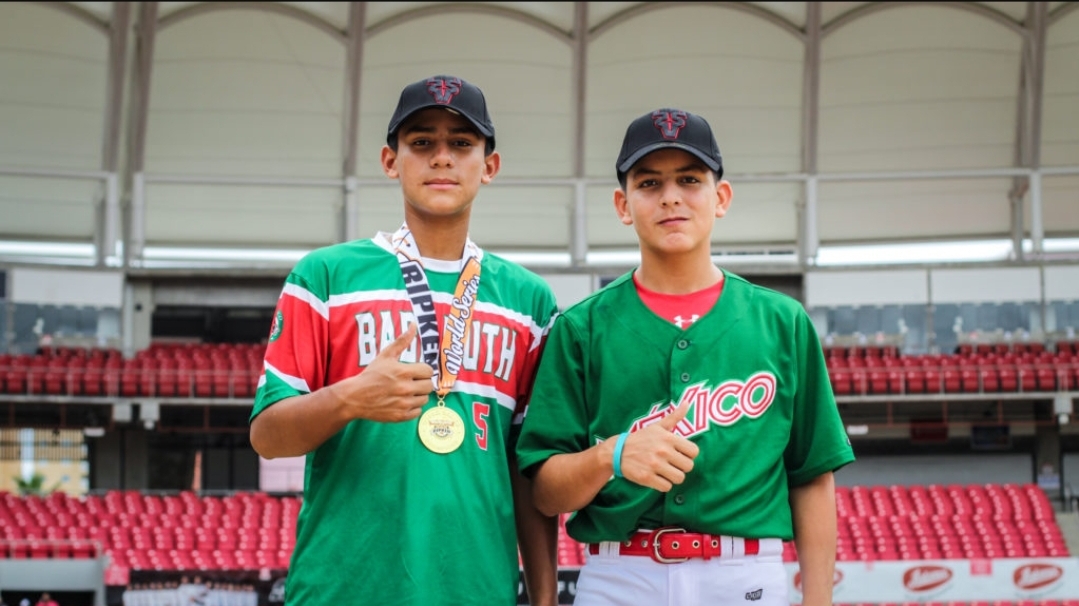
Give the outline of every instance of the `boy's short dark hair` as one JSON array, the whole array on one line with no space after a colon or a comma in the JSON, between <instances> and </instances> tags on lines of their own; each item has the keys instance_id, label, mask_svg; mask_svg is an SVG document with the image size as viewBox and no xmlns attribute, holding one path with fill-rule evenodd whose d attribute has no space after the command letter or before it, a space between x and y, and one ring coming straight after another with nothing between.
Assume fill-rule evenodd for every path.
<instances>
[{"instance_id":1,"label":"boy's short dark hair","mask_svg":"<svg viewBox=\"0 0 1079 606\"><path fill-rule=\"evenodd\" d=\"M390 120L387 133L387 145L395 151L397 150L398 132L403 123L412 115L424 109L435 108L446 109L462 116L471 124L477 134L485 138L485 155L492 153L495 148L495 129L488 111L484 94L478 87L460 78L446 75L437 75L408 85L402 90L398 104Z\"/></svg>"}]
</instances>

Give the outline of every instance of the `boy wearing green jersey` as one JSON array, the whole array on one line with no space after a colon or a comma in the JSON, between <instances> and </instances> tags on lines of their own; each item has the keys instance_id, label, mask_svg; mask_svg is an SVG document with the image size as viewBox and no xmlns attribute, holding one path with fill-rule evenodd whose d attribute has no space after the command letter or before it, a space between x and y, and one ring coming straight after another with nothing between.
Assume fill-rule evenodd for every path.
<instances>
[{"instance_id":1,"label":"boy wearing green jersey","mask_svg":"<svg viewBox=\"0 0 1079 606\"><path fill-rule=\"evenodd\" d=\"M285 594L288 605L511 606L518 600L518 538L531 604L556 605L556 520L538 513L513 461L515 439L544 340L557 311L554 296L545 282L534 274L478 247L468 236L472 205L480 187L494 179L501 165L483 92L473 84L452 76L437 76L405 86L389 126L380 162L387 176L400 182L406 222L395 232L321 248L303 258L288 276L277 307L251 421L251 444L265 458L306 455L305 489Z\"/></svg>"},{"instance_id":2,"label":"boy wearing green jersey","mask_svg":"<svg viewBox=\"0 0 1079 606\"><path fill-rule=\"evenodd\" d=\"M709 124L696 114L669 108L647 113L629 124L615 168L620 185L613 195L618 218L637 232L641 265L561 314L551 332L517 450L522 471L533 478L536 504L547 515L575 512L566 525L570 536L588 545L589 557L578 582L575 606L789 605L788 580L782 557L782 541L795 539L802 572L803 606L831 605L836 545L836 513L833 472L854 458L838 415L818 337L802 305L787 296L754 285L712 264L711 239L715 219L724 217L732 201L732 186L722 178L722 159Z\"/></svg>"}]
</instances>

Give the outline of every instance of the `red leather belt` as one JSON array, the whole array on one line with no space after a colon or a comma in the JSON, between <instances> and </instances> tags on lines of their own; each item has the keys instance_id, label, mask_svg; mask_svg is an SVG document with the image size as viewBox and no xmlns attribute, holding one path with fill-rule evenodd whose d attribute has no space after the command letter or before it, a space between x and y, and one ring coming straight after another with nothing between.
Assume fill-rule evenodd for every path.
<instances>
[{"instance_id":1,"label":"red leather belt","mask_svg":"<svg viewBox=\"0 0 1079 606\"><path fill-rule=\"evenodd\" d=\"M639 532L626 541L619 543L618 554L626 556L647 556L660 563L678 563L693 558L709 559L726 555L723 549L733 550L736 542L745 545L741 555L753 556L759 553L761 542L757 539L744 539L725 536L689 532L679 528L662 528L648 532ZM600 554L600 544L589 544L589 554L596 555Z\"/></svg>"}]
</instances>

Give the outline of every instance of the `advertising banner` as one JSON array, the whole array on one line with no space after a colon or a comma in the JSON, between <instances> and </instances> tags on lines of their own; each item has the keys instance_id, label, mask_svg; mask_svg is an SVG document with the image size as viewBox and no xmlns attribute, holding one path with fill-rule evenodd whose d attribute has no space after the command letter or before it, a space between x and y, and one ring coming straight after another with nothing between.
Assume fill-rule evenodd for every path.
<instances>
[{"instance_id":1,"label":"advertising banner","mask_svg":"<svg viewBox=\"0 0 1079 606\"><path fill-rule=\"evenodd\" d=\"M837 562L834 583L834 603L871 602L896 602L1071 599L1079 598L1079 558L1016 558L1010 559L941 560L868 562ZM801 597L801 578L796 564L788 564L792 602L799 602Z\"/></svg>"},{"instance_id":2,"label":"advertising banner","mask_svg":"<svg viewBox=\"0 0 1079 606\"><path fill-rule=\"evenodd\" d=\"M834 603L889 602L896 603L965 601L1079 599L1079 558L1018 558L1010 559L898 561L876 562L837 562L834 582ZM186 573L174 571L132 571L128 590L161 590L191 583L224 593L255 593L259 606L275 606L283 603L286 570L256 571L203 571ZM558 571L559 605L568 606L574 604L580 568L563 568ZM796 562L786 564L790 584L790 600L792 604L801 602L801 578ZM523 578L518 585L518 605L528 604Z\"/></svg>"}]
</instances>

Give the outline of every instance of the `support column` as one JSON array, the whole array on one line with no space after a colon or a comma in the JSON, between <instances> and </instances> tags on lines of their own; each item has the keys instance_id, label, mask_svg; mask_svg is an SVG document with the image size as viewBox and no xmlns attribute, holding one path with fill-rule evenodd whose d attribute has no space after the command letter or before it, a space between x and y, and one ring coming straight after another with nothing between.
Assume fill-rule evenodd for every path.
<instances>
[{"instance_id":1,"label":"support column","mask_svg":"<svg viewBox=\"0 0 1079 606\"><path fill-rule=\"evenodd\" d=\"M1030 2L1028 7L1031 59L1031 65L1029 123L1030 157L1029 167L1034 171L1030 178L1031 227L1032 251L1035 258L1040 258L1043 252L1044 227L1043 222L1042 191L1040 168L1041 135L1043 118L1046 41L1048 18L1048 1Z\"/></svg>"},{"instance_id":2,"label":"support column","mask_svg":"<svg viewBox=\"0 0 1079 606\"><path fill-rule=\"evenodd\" d=\"M1028 2L1024 26L1025 30L1021 58L1021 74L1018 98L1018 112L1014 160L1016 165L1037 171L1040 166L1041 133L1044 90L1044 71L1048 14L1048 2ZM1013 256L1020 261L1025 255L1022 245L1025 234L1023 201L1026 194L1031 193L1032 214L1036 214L1041 219L1041 203L1040 190L1035 202L1032 176L1015 177L1009 196L1011 209ZM1041 250L1036 250L1034 254L1038 255ZM1032 208L1036 202L1039 208ZM1043 230L1040 224L1036 230ZM1033 224L1031 230L1036 231Z\"/></svg>"},{"instance_id":3,"label":"support column","mask_svg":"<svg viewBox=\"0 0 1079 606\"><path fill-rule=\"evenodd\" d=\"M363 56L365 41L366 2L350 2L348 28L346 42L346 57L345 98L343 120L343 168L342 175L344 180L342 212L339 218L341 223L339 231L341 239L346 242L359 238L358 229L359 207L357 174L359 114Z\"/></svg>"},{"instance_id":4,"label":"support column","mask_svg":"<svg viewBox=\"0 0 1079 606\"><path fill-rule=\"evenodd\" d=\"M582 267L585 263L588 250L586 188L584 181L585 175L585 113L587 70L588 30L588 2L574 2L573 62L572 66L574 117L573 177L576 181L573 204L571 208L570 231L571 236L570 249L572 267Z\"/></svg>"},{"instance_id":5,"label":"support column","mask_svg":"<svg viewBox=\"0 0 1079 606\"><path fill-rule=\"evenodd\" d=\"M1045 490L1047 495L1054 500L1063 498L1063 487L1060 427L1054 415L1049 423L1036 425L1035 433L1033 481ZM1052 407L1046 406L1046 408L1052 411ZM1040 403L1038 407L1043 408Z\"/></svg>"},{"instance_id":6,"label":"support column","mask_svg":"<svg viewBox=\"0 0 1079 606\"><path fill-rule=\"evenodd\" d=\"M139 172L132 176L128 225L129 231L124 249L125 257L125 266L129 267L136 263L140 265L144 253L145 237L145 179L143 173Z\"/></svg>"},{"instance_id":7,"label":"support column","mask_svg":"<svg viewBox=\"0 0 1079 606\"><path fill-rule=\"evenodd\" d=\"M805 192L804 211L802 223L801 245L800 252L802 256L800 260L803 268L815 266L819 245L818 220L818 178L814 176L808 176L805 183Z\"/></svg>"},{"instance_id":8,"label":"support column","mask_svg":"<svg viewBox=\"0 0 1079 606\"><path fill-rule=\"evenodd\" d=\"M807 176L805 183L799 226L798 245L799 263L803 270L816 264L816 259L819 243L818 225L817 172L820 71L820 61L822 8L820 2L806 2L806 29L803 76L802 159L802 170Z\"/></svg>"},{"instance_id":9,"label":"support column","mask_svg":"<svg viewBox=\"0 0 1079 606\"><path fill-rule=\"evenodd\" d=\"M125 286L122 312L123 342L124 353L125 357L133 357L136 352L144 350L150 346L152 338L152 317L154 310L153 288L150 282L127 282Z\"/></svg>"},{"instance_id":10,"label":"support column","mask_svg":"<svg viewBox=\"0 0 1079 606\"><path fill-rule=\"evenodd\" d=\"M1030 177L1031 227L1032 253L1035 259L1039 259L1044 251L1044 231L1043 216L1042 193L1042 177L1040 172L1035 170Z\"/></svg>"},{"instance_id":11,"label":"support column","mask_svg":"<svg viewBox=\"0 0 1079 606\"><path fill-rule=\"evenodd\" d=\"M115 266L120 264L119 255L119 235L121 231L121 214L119 174L113 170L106 179L105 198L103 213L103 221L101 243L97 251L97 266Z\"/></svg>"},{"instance_id":12,"label":"support column","mask_svg":"<svg viewBox=\"0 0 1079 606\"><path fill-rule=\"evenodd\" d=\"M136 350L134 343L134 328L135 300L134 287L132 283L128 282L124 284L123 291L121 313L121 330L122 354L125 359L130 359L134 358Z\"/></svg>"},{"instance_id":13,"label":"support column","mask_svg":"<svg viewBox=\"0 0 1079 606\"><path fill-rule=\"evenodd\" d=\"M102 144L101 170L109 174L105 185L104 206L98 216L100 221L95 231L95 246L96 263L98 267L118 264L117 245L120 232L120 201L119 182L117 177L123 100L123 85L125 78L128 32L130 21L130 2L113 2L110 26L105 111Z\"/></svg>"},{"instance_id":14,"label":"support column","mask_svg":"<svg viewBox=\"0 0 1079 606\"><path fill-rule=\"evenodd\" d=\"M131 205L128 220L128 235L124 249L124 265L129 268L133 262L141 261L145 229L144 196L144 182L142 175L144 169L145 149L154 47L157 25L158 2L141 2L139 6L138 22L136 26L136 47L131 92L127 176L125 185Z\"/></svg>"}]
</instances>

